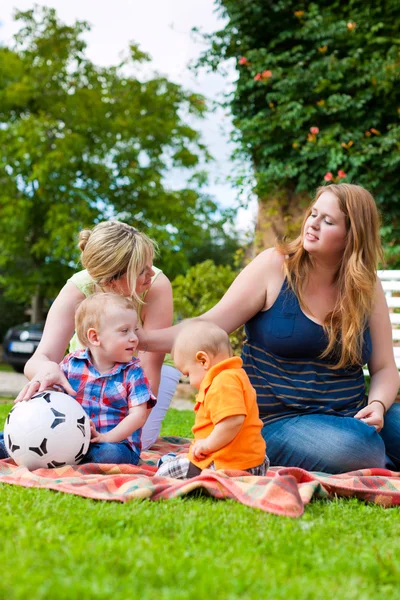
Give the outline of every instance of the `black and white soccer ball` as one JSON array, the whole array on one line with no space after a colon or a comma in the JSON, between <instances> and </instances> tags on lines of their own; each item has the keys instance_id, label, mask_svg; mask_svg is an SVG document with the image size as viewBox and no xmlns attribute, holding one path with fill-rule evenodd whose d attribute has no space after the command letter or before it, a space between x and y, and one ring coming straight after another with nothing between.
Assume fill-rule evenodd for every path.
<instances>
[{"instance_id":1,"label":"black and white soccer ball","mask_svg":"<svg viewBox=\"0 0 400 600\"><path fill-rule=\"evenodd\" d=\"M49 390L35 395L30 400L17 403L8 414L4 428L4 441L9 454L18 465L22 465L31 470L42 468L52 468L70 464L77 464L86 453L90 442L90 419L80 404L73 398L65 393Z\"/></svg>"}]
</instances>

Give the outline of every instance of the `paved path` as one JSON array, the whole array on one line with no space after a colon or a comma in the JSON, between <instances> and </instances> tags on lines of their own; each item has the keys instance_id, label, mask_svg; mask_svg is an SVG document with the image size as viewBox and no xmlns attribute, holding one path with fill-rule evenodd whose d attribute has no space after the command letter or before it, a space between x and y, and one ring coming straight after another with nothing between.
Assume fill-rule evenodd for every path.
<instances>
[{"instance_id":1,"label":"paved path","mask_svg":"<svg viewBox=\"0 0 400 600\"><path fill-rule=\"evenodd\" d=\"M22 374L14 372L4 372L0 371L0 403L1 401L1 397L15 397L27 382L27 378ZM174 408L178 410L193 410L194 402L190 398L193 394L193 392L187 384L178 384L177 391L171 402L171 408Z\"/></svg>"}]
</instances>

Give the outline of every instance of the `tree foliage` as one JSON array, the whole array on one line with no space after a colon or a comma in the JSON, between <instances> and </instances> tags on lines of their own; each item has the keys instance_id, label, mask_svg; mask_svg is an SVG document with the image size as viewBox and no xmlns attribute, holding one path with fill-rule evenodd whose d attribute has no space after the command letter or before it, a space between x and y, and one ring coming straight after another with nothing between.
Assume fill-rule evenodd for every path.
<instances>
[{"instance_id":1,"label":"tree foliage","mask_svg":"<svg viewBox=\"0 0 400 600\"><path fill-rule=\"evenodd\" d=\"M216 0L223 14L229 19L225 28L209 38L209 49L200 61L217 70L227 59L234 59L238 72L238 79L230 103L235 119L241 151L251 157L256 177L256 192L260 198L279 193L283 188L294 194L311 193L325 181L347 181L365 186L374 194L384 218L383 231L388 248L388 259L395 261L400 249L399 193L400 147L400 6L399 0L378 0L372 3L361 0L318 0L311 2L300 0Z\"/></svg>"},{"instance_id":2,"label":"tree foliage","mask_svg":"<svg viewBox=\"0 0 400 600\"><path fill-rule=\"evenodd\" d=\"M34 293L52 297L77 262L76 238L79 230L109 218L121 218L143 230L158 242L161 252L157 264L172 276L185 270L205 247L219 255L236 247L234 235L225 233L223 226L230 214L219 215L215 202L200 191L205 177L196 171L209 157L198 132L188 124L188 116L202 117L206 109L204 97L189 92L162 77L140 80L140 64L149 58L133 44L120 64L110 67L96 66L86 56L83 35L89 28L86 22L77 22L71 26L61 23L53 9L36 9L15 14L22 25L12 48L0 47L0 281L8 294L25 301ZM166 184L166 175L176 168L189 174L179 190Z\"/></svg>"}]
</instances>

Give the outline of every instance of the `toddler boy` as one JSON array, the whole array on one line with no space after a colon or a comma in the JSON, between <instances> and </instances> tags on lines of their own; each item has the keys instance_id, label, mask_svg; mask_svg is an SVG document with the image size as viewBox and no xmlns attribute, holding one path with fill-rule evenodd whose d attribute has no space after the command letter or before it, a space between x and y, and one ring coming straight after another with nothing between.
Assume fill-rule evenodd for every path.
<instances>
[{"instance_id":1,"label":"toddler boy","mask_svg":"<svg viewBox=\"0 0 400 600\"><path fill-rule=\"evenodd\" d=\"M233 356L228 334L213 323L199 319L184 323L176 339L172 353L175 364L180 371L189 378L191 385L199 390L195 407L195 423L192 430L195 438L187 456L166 455L160 459L156 475L184 479L197 476L204 469L235 469L247 471L253 475L265 475L270 464L266 454L266 445L261 433L262 423L259 417L255 391L242 367L242 359Z\"/></svg>"},{"instance_id":2,"label":"toddler boy","mask_svg":"<svg viewBox=\"0 0 400 600\"><path fill-rule=\"evenodd\" d=\"M148 380L139 364L139 360L133 356L138 344L137 331L137 314L133 304L129 298L110 293L98 293L84 299L76 311L75 320L76 332L79 340L86 348L67 355L59 365L77 394L75 398L83 407L91 419L91 441L88 452L81 462L86 463L92 462L114 464L128 463L136 465L140 459L141 441L141 429L148 417L148 409L153 407L156 401L151 392Z\"/></svg>"}]
</instances>

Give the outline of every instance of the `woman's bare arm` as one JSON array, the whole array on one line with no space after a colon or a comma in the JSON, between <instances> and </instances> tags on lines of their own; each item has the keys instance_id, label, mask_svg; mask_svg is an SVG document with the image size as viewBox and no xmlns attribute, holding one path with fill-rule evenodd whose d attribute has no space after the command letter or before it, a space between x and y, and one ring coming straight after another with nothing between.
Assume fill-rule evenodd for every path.
<instances>
[{"instance_id":1,"label":"woman's bare arm","mask_svg":"<svg viewBox=\"0 0 400 600\"><path fill-rule=\"evenodd\" d=\"M384 407L378 402L372 402L377 399L384 404L387 411L393 403L399 388L400 380L394 357L392 339L392 331L387 304L381 282L378 278L376 288L376 297L374 309L369 321L372 344L372 354L368 365L371 377L369 393L369 405L357 413L356 418L362 419L370 425L376 426L378 430L382 427Z\"/></svg>"},{"instance_id":2,"label":"woman's bare arm","mask_svg":"<svg viewBox=\"0 0 400 600\"><path fill-rule=\"evenodd\" d=\"M218 304L200 317L212 321L229 333L237 329L266 306L267 298L267 285L279 290L282 280L282 266L284 258L273 249L269 249L259 255L239 274ZM170 352L180 324L170 328L154 331L141 331L140 336L140 348L155 351Z\"/></svg>"},{"instance_id":3,"label":"woman's bare arm","mask_svg":"<svg viewBox=\"0 0 400 600\"><path fill-rule=\"evenodd\" d=\"M74 320L76 308L85 297L72 282L68 282L62 289L50 308L41 340L34 354L25 366L25 375L32 381L24 387L16 399L21 400L30 398L35 393L56 384L62 385L69 394L76 395L58 365L64 355L74 331Z\"/></svg>"},{"instance_id":4,"label":"woman's bare arm","mask_svg":"<svg viewBox=\"0 0 400 600\"><path fill-rule=\"evenodd\" d=\"M148 331L154 331L156 335L158 330L171 327L173 319L173 306L172 289L169 279L161 272L152 285L147 294L145 299L146 303L142 310L143 329L146 335ZM165 352L139 352L139 356L142 367L150 383L153 394L157 396L160 380L161 369L165 356Z\"/></svg>"}]
</instances>

